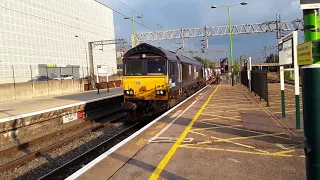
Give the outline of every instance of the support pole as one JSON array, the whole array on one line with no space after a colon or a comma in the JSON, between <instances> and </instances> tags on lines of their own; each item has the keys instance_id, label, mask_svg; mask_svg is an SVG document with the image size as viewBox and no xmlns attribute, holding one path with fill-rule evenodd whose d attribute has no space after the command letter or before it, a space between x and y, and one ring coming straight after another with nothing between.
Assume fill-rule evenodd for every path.
<instances>
[{"instance_id":1,"label":"support pole","mask_svg":"<svg viewBox=\"0 0 320 180\"><path fill-rule=\"evenodd\" d=\"M248 73L249 87L249 91L251 92L252 91L251 84L251 77L252 65L252 61L250 56L248 59L248 65L249 65L248 69Z\"/></svg>"},{"instance_id":2,"label":"support pole","mask_svg":"<svg viewBox=\"0 0 320 180\"><path fill-rule=\"evenodd\" d=\"M285 93L284 78L284 67L282 66L280 66L280 78L281 94L281 100L282 114L282 118L285 118L286 117L285 106Z\"/></svg>"},{"instance_id":3,"label":"support pole","mask_svg":"<svg viewBox=\"0 0 320 180\"><path fill-rule=\"evenodd\" d=\"M92 42L89 42L88 45L89 55L90 71L90 79L89 79L91 87L92 87L93 90L95 85L94 78L94 68L93 57ZM90 91L90 88L89 89Z\"/></svg>"},{"instance_id":4,"label":"support pole","mask_svg":"<svg viewBox=\"0 0 320 180\"><path fill-rule=\"evenodd\" d=\"M184 40L184 30L182 25L181 32L182 46L182 50L184 50L184 45L185 47Z\"/></svg>"},{"instance_id":5,"label":"support pole","mask_svg":"<svg viewBox=\"0 0 320 180\"><path fill-rule=\"evenodd\" d=\"M232 36L231 22L231 18L230 7L228 7L228 15L229 29L229 33L230 49L230 53L231 69L231 83L233 87L234 85L234 78L233 67L234 65L233 60L233 56L232 52L233 54L232 50L233 52Z\"/></svg>"},{"instance_id":6,"label":"support pole","mask_svg":"<svg viewBox=\"0 0 320 180\"><path fill-rule=\"evenodd\" d=\"M302 83L303 109L304 131L306 140L304 149L306 157L306 172L307 180L316 180L320 179L320 119L320 113L319 109L320 105L320 72L319 57L313 57L313 65L304 66L302 69ZM318 9L303 9L305 31L304 32L305 42L320 39ZM317 50L318 48L314 49Z\"/></svg>"},{"instance_id":7,"label":"support pole","mask_svg":"<svg viewBox=\"0 0 320 180\"><path fill-rule=\"evenodd\" d=\"M293 53L294 69L294 73L295 91L295 98L296 116L296 129L300 129L300 91L299 74L299 69L297 57L297 51L298 39L298 35L297 31L294 31L293 34Z\"/></svg>"}]
</instances>

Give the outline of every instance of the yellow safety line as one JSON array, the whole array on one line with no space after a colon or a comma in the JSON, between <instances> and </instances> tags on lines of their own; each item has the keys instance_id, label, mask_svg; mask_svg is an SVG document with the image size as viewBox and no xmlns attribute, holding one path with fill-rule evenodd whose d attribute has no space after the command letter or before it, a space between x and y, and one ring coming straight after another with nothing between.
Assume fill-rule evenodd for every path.
<instances>
[{"instance_id":1,"label":"yellow safety line","mask_svg":"<svg viewBox=\"0 0 320 180\"><path fill-rule=\"evenodd\" d=\"M189 124L185 129L178 139L173 145L166 155L165 156L157 166L150 177L149 180L153 180L158 179L161 173L168 163L176 151L179 147L186 136L191 129L194 124L201 114L204 109L208 104L213 96L216 92L220 86L219 84L214 91L209 97L196 114L193 118L191 122Z\"/></svg>"}]
</instances>

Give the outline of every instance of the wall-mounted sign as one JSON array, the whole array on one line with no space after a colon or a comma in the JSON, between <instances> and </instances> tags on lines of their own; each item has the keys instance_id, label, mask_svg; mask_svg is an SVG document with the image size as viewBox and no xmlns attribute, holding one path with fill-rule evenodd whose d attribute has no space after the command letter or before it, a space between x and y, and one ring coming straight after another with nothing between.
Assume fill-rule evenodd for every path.
<instances>
[{"instance_id":1,"label":"wall-mounted sign","mask_svg":"<svg viewBox=\"0 0 320 180\"><path fill-rule=\"evenodd\" d=\"M300 0L300 9L316 9L320 8L320 0Z\"/></svg>"},{"instance_id":2,"label":"wall-mounted sign","mask_svg":"<svg viewBox=\"0 0 320 180\"><path fill-rule=\"evenodd\" d=\"M298 65L309 65L313 63L312 48L312 41L307 42L302 44L300 44L297 46L298 60Z\"/></svg>"}]
</instances>

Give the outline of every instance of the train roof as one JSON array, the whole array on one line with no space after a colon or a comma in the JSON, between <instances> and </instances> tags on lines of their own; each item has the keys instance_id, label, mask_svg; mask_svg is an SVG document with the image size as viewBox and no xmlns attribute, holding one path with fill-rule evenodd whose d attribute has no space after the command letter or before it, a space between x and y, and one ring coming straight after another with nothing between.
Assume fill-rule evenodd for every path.
<instances>
[{"instance_id":1,"label":"train roof","mask_svg":"<svg viewBox=\"0 0 320 180\"><path fill-rule=\"evenodd\" d=\"M176 53L175 52L166 50L160 47L156 47L146 43L142 43L131 49L125 53L124 57L126 57L137 54L138 53L154 53L167 58L168 59L178 61L185 63L199 66L203 66L204 65L200 62L188 57L181 55L179 55Z\"/></svg>"}]
</instances>

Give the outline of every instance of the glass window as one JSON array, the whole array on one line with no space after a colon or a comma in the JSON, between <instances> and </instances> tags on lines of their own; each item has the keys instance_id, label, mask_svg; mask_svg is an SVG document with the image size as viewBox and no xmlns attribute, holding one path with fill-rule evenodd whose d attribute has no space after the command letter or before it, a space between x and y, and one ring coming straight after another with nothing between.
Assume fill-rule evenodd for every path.
<instances>
[{"instance_id":1,"label":"glass window","mask_svg":"<svg viewBox=\"0 0 320 180\"><path fill-rule=\"evenodd\" d=\"M142 61L138 60L129 60L125 61L125 75L142 75L143 71L143 68Z\"/></svg>"},{"instance_id":2,"label":"glass window","mask_svg":"<svg viewBox=\"0 0 320 180\"><path fill-rule=\"evenodd\" d=\"M147 63L147 74L150 75L162 75L166 74L166 65L165 60L153 59L152 60L148 60Z\"/></svg>"}]
</instances>

